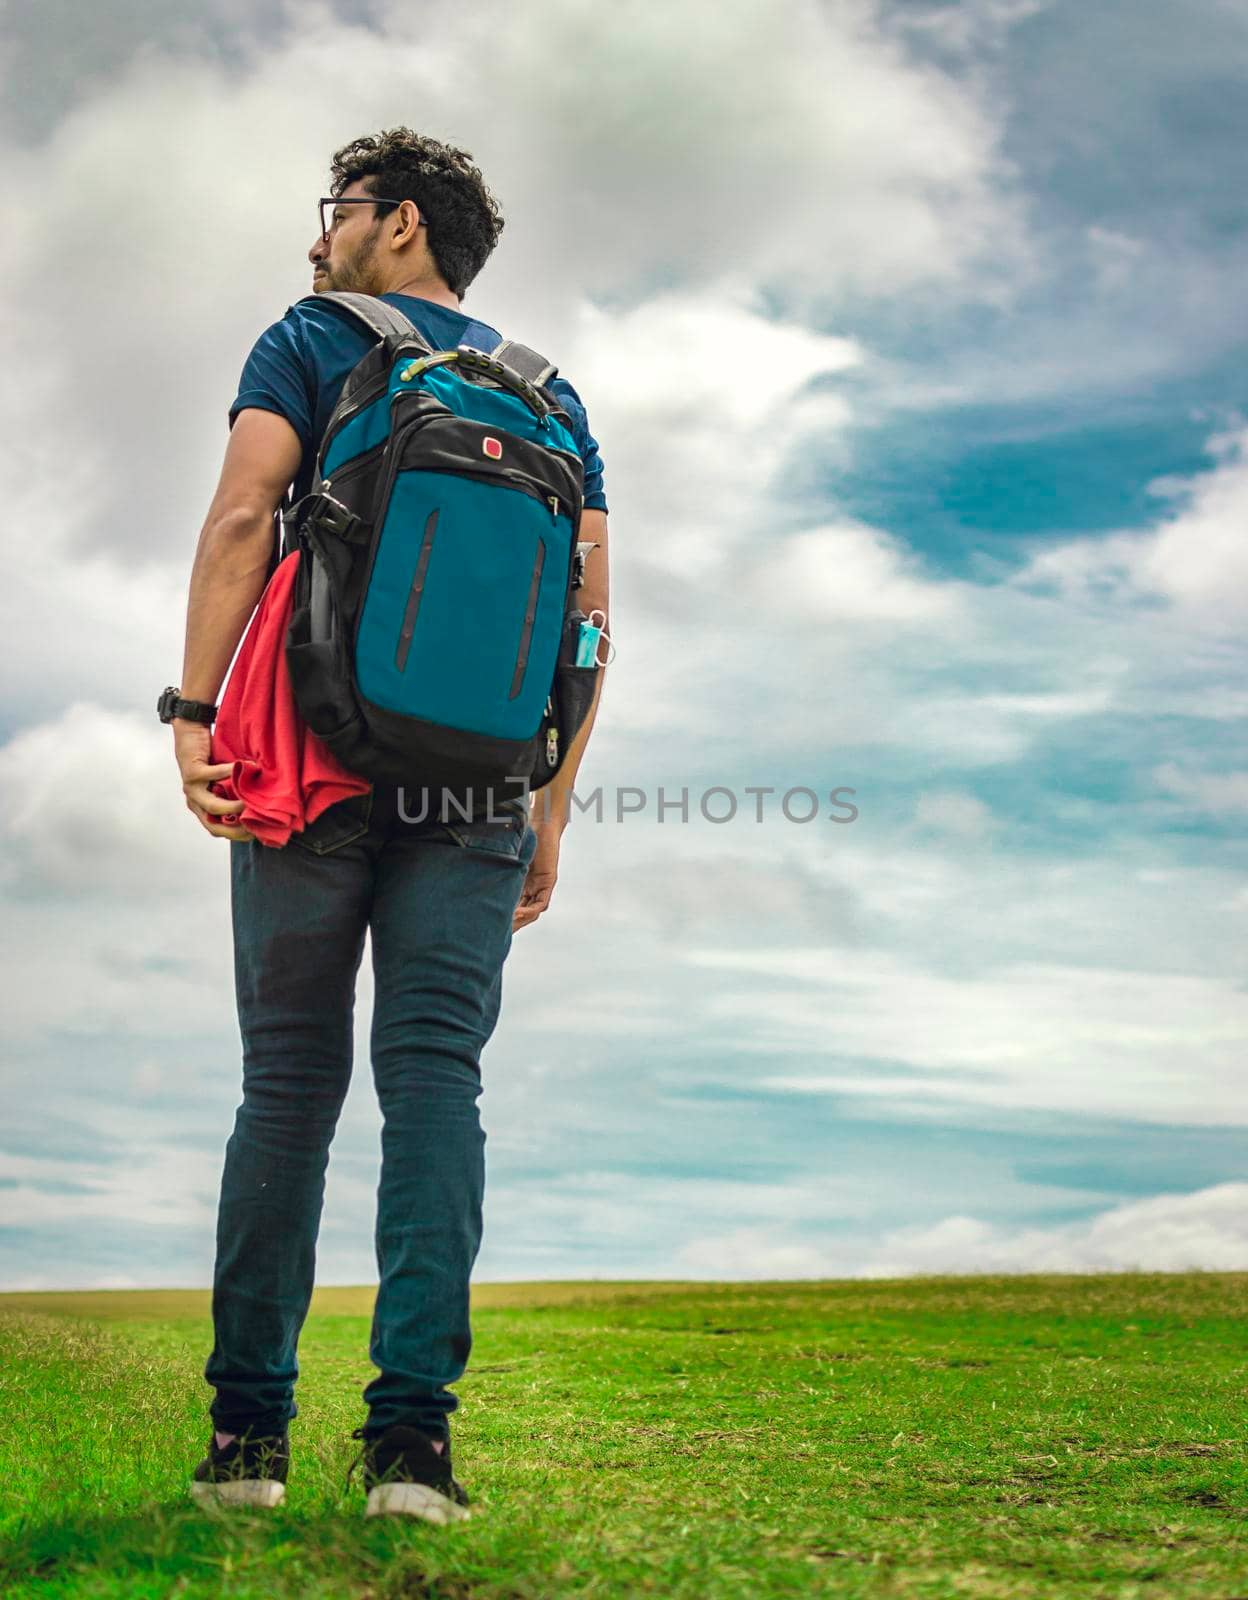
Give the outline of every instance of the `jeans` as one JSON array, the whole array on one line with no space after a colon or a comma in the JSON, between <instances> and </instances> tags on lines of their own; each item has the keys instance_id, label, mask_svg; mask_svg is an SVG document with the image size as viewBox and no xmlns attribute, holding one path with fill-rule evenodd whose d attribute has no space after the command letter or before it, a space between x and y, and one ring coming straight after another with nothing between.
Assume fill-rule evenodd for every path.
<instances>
[{"instance_id":1,"label":"jeans","mask_svg":"<svg viewBox=\"0 0 1248 1600\"><path fill-rule=\"evenodd\" d=\"M364 1390L369 1437L400 1421L446 1437L459 1399L446 1387L463 1375L470 1350L469 1279L481 1240L485 1133L479 1120L480 1054L496 1025L515 908L538 841L523 798L500 803L494 816L463 822L454 809L441 821L435 788L424 821L404 820L396 787L377 784L369 793L338 802L281 849L246 840L229 842L237 1006L242 1040L242 1101L226 1148L219 1206L212 1304L214 1344L203 1373L216 1392L209 1412L219 1432L281 1433L296 1414L297 1342L310 1302L329 1148L351 1075L355 981L369 929L375 981L370 1057L383 1120L375 1241L379 1280L368 1353L379 1374ZM401 796L407 819L420 815L424 790Z\"/></svg>"}]
</instances>

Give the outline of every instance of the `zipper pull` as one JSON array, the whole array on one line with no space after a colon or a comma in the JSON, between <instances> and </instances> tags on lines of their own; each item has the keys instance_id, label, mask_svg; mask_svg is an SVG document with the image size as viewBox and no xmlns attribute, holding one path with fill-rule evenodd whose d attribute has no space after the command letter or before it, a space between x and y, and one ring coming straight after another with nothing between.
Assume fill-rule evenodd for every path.
<instances>
[{"instance_id":1,"label":"zipper pull","mask_svg":"<svg viewBox=\"0 0 1248 1600\"><path fill-rule=\"evenodd\" d=\"M557 752L558 731L557 727L552 725L547 730L546 757L549 767L556 766L558 757Z\"/></svg>"},{"instance_id":2,"label":"zipper pull","mask_svg":"<svg viewBox=\"0 0 1248 1600\"><path fill-rule=\"evenodd\" d=\"M552 520L557 519L559 512L559 497L556 495L551 495L546 497L552 508Z\"/></svg>"}]
</instances>

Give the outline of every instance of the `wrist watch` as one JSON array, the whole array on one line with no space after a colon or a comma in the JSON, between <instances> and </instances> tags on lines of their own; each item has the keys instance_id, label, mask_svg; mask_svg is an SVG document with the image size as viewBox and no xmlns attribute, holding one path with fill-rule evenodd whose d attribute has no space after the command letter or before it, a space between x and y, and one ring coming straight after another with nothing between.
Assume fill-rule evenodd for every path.
<instances>
[{"instance_id":1,"label":"wrist watch","mask_svg":"<svg viewBox=\"0 0 1248 1600\"><path fill-rule=\"evenodd\" d=\"M179 687L170 686L163 691L158 700L157 707L159 717L162 723L169 723L176 717L209 725L216 719L219 706L181 698Z\"/></svg>"}]
</instances>

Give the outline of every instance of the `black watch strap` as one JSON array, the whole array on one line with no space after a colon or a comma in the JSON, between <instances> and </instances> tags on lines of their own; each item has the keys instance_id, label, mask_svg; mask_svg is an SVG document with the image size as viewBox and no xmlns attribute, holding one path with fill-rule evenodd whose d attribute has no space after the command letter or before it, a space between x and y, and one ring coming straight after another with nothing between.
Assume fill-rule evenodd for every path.
<instances>
[{"instance_id":1,"label":"black watch strap","mask_svg":"<svg viewBox=\"0 0 1248 1600\"><path fill-rule=\"evenodd\" d=\"M169 723L176 717L209 725L217 718L219 706L182 698L178 686L169 686L160 695L157 706L158 714L163 723Z\"/></svg>"}]
</instances>

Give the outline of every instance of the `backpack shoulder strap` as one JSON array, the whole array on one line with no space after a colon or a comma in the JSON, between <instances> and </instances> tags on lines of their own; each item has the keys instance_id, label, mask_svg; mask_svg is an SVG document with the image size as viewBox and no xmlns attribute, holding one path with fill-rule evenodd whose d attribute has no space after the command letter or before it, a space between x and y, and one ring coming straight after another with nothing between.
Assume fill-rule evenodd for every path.
<instances>
[{"instance_id":1,"label":"backpack shoulder strap","mask_svg":"<svg viewBox=\"0 0 1248 1600\"><path fill-rule=\"evenodd\" d=\"M432 354L431 347L407 317L395 307L375 296L349 291L324 291L303 297L295 304L328 302L347 314L349 319L361 325L379 341L391 334L399 334L415 340L422 349Z\"/></svg>"},{"instance_id":2,"label":"backpack shoulder strap","mask_svg":"<svg viewBox=\"0 0 1248 1600\"><path fill-rule=\"evenodd\" d=\"M326 291L301 297L295 304L330 302L351 320L379 341L393 333L413 340L426 354L433 354L432 348L407 317L395 307L375 296L349 291ZM285 553L285 519L293 504L293 498L288 485L274 514L276 536L266 579L271 578L278 562Z\"/></svg>"},{"instance_id":3,"label":"backpack shoulder strap","mask_svg":"<svg viewBox=\"0 0 1248 1600\"><path fill-rule=\"evenodd\" d=\"M349 291L325 291L302 298L310 301L331 302L367 328L379 340L394 333L414 338L422 348L432 353L431 347L407 317L395 307L377 297ZM558 367L541 354L517 341L505 339L488 353L495 359L502 361L540 389L557 375Z\"/></svg>"},{"instance_id":4,"label":"backpack shoulder strap","mask_svg":"<svg viewBox=\"0 0 1248 1600\"><path fill-rule=\"evenodd\" d=\"M545 357L532 349L516 341L505 339L489 353L493 359L501 361L539 388L550 382L557 374L558 368Z\"/></svg>"}]
</instances>

